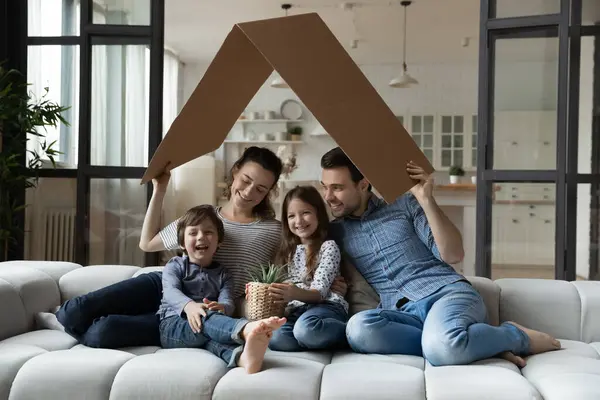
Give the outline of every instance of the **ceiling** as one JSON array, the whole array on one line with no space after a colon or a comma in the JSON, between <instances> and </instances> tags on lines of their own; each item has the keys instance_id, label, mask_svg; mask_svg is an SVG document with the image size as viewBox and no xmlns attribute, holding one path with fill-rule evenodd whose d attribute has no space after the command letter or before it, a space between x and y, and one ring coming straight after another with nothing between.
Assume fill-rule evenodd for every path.
<instances>
[{"instance_id":1,"label":"ceiling","mask_svg":"<svg viewBox=\"0 0 600 400\"><path fill-rule=\"evenodd\" d=\"M353 12L341 8L342 0L295 0L288 15L317 12L359 65L375 65L398 64L402 63L402 37L403 9L399 4L399 0L361 0L354 2ZM274 0L170 0L166 2L165 45L178 54L184 63L209 64L234 24L241 22L284 16L280 1ZM439 63L474 63L478 62L480 0L414 0L412 5L408 7L407 58L408 65ZM558 39L520 39L498 47L498 60L517 61L555 60L558 53ZM517 10L513 15L523 14L524 0L498 0L505 13L510 14L512 9ZM534 10L554 10L559 0L527 0L526 4ZM357 48L351 48L351 39L359 39ZM469 41L467 46L463 46L465 37ZM589 10L584 9L584 15L590 15Z\"/></svg>"}]
</instances>

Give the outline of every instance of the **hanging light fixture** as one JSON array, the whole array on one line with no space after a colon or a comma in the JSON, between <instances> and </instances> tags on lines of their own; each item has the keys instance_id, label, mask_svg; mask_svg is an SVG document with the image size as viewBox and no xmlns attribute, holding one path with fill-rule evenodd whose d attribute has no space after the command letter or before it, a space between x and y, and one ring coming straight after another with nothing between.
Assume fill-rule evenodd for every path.
<instances>
[{"instance_id":1,"label":"hanging light fixture","mask_svg":"<svg viewBox=\"0 0 600 400\"><path fill-rule=\"evenodd\" d=\"M403 43L403 69L401 75L392 79L389 83L389 86L396 88L406 88L411 87L418 84L418 81L407 73L406 54L407 22L407 7L411 5L412 1L401 1L400 3L404 8L404 28Z\"/></svg>"},{"instance_id":2,"label":"hanging light fixture","mask_svg":"<svg viewBox=\"0 0 600 400\"><path fill-rule=\"evenodd\" d=\"M270 86L274 88L289 88L289 86L278 73L277 76L272 82L271 80ZM288 15L288 11L291 7L291 4L287 3L281 4L281 8L284 10L286 18Z\"/></svg>"}]
</instances>

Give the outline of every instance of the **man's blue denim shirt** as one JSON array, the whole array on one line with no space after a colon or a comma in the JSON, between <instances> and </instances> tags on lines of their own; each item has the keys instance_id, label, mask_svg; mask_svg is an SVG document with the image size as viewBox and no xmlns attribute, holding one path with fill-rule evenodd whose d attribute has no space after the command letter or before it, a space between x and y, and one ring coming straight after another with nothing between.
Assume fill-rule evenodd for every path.
<instances>
[{"instance_id":1,"label":"man's blue denim shirt","mask_svg":"<svg viewBox=\"0 0 600 400\"><path fill-rule=\"evenodd\" d=\"M428 296L444 286L465 278L442 260L424 211L414 196L408 192L389 204L373 194L369 200L367 209L361 217L349 216L332 220L331 231L333 237L342 249L343 255L353 264L380 296L380 307L384 309L395 309L397 301L404 297L416 301Z\"/></svg>"}]
</instances>

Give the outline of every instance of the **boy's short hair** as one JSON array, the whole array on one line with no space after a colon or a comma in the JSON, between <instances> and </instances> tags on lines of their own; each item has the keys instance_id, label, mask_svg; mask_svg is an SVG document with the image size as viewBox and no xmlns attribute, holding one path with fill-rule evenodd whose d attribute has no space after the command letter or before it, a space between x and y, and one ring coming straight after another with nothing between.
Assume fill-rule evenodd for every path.
<instances>
[{"instance_id":1,"label":"boy's short hair","mask_svg":"<svg viewBox=\"0 0 600 400\"><path fill-rule=\"evenodd\" d=\"M218 238L218 242L221 243L224 238L224 227L222 222L212 205L199 205L201 206L196 206L190 209L178 220L177 227L177 232L178 242L181 247L185 249L185 239L184 241L185 228L189 226L194 226L199 224L208 219L213 223L217 230Z\"/></svg>"}]
</instances>

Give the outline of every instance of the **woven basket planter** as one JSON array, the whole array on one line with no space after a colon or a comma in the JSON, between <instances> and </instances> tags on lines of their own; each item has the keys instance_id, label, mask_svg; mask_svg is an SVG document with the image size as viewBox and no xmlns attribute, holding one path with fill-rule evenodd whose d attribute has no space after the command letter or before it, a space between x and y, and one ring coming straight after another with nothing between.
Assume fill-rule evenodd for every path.
<instances>
[{"instance_id":1,"label":"woven basket planter","mask_svg":"<svg viewBox=\"0 0 600 400\"><path fill-rule=\"evenodd\" d=\"M248 285L248 297L246 305L246 318L249 320L257 320L274 316L283 317L285 310L285 304L275 304L269 296L268 292L269 284L254 282L250 282Z\"/></svg>"}]
</instances>

